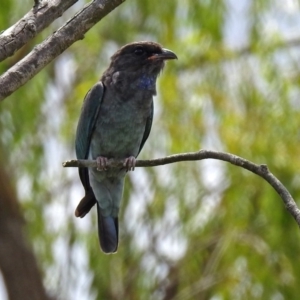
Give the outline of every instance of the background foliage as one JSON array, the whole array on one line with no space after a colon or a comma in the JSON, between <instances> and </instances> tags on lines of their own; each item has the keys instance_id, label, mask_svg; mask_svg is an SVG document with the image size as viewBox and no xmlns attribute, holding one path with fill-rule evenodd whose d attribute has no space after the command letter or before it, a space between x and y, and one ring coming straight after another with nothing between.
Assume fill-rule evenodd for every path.
<instances>
[{"instance_id":1,"label":"background foliage","mask_svg":"<svg viewBox=\"0 0 300 300\"><path fill-rule=\"evenodd\" d=\"M297 299L299 290L297 280L300 276L299 230L295 222L284 208L278 195L261 179L239 168L217 161L192 162L154 168L138 169L127 177L121 220L121 242L117 255L107 256L100 252L97 238L95 209L83 219L75 219L73 212L83 193L76 169L62 169L61 162L74 157L74 136L81 105L86 92L98 79L108 65L110 56L123 44L139 40L155 40L177 53L180 60L169 62L159 80L158 95L155 99L155 117L152 131L140 158L153 158L175 153L195 151L201 148L230 152L255 162L268 164L269 168L285 185L296 200L300 197L299 123L300 117L299 92L300 72L299 68L300 48L299 25L300 9L298 0L279 1L185 0L149 1L127 0L54 62L0 105L0 160L9 171L11 182L15 185L27 224L27 233L43 271L46 288L61 299L273 299ZM0 64L1 73L6 70L62 24L83 4L80 0L70 11L12 57ZM24 1L22 6L15 0L2 2L0 13L0 30L7 28L21 17L32 6L32 1Z\"/></svg>"}]
</instances>

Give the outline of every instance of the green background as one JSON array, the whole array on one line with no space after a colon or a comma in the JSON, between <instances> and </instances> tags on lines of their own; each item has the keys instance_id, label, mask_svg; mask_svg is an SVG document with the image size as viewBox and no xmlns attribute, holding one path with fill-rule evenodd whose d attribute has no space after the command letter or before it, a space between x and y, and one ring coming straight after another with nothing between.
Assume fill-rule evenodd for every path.
<instances>
[{"instance_id":1,"label":"green background","mask_svg":"<svg viewBox=\"0 0 300 300\"><path fill-rule=\"evenodd\" d=\"M145 40L157 41L178 55L178 61L169 61L158 81L158 94L155 98L155 113L152 132L139 158L149 159L177 153L196 151L202 148L233 153L256 163L265 163L298 201L300 196L299 124L300 120L300 67L299 28L300 10L298 1L258 1L180 0L153 1L128 0L88 32L83 40L77 42L24 86L0 104L0 161L10 173L9 180L15 185L27 225L26 230L42 271L46 289L61 299L172 299L176 300L193 299L229 300L248 299L298 299L300 271L299 240L299 228L274 190L262 179L247 171L220 161L187 162L155 168L139 168L127 176L120 222L120 242L118 254L107 256L101 252L98 244L95 208L83 219L75 218L74 211L83 194L76 168L62 169L61 162L75 157L74 136L82 102L86 92L99 78L108 65L110 56L121 46L132 41ZM10 58L0 64L1 74L5 71L61 25L84 4L80 2ZM30 8L33 1L12 1L1 2L0 19L0 30L6 29L22 17Z\"/></svg>"}]
</instances>

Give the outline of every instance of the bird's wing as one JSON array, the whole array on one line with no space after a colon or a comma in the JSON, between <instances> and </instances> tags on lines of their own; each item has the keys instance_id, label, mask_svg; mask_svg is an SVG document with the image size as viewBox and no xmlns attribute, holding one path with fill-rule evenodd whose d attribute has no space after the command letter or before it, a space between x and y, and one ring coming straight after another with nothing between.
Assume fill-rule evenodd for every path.
<instances>
[{"instance_id":1,"label":"bird's wing","mask_svg":"<svg viewBox=\"0 0 300 300\"><path fill-rule=\"evenodd\" d=\"M91 139L99 111L102 101L104 93L104 88L103 83L99 81L89 90L85 97L80 116L77 128L76 134L75 147L77 159L87 159L88 157ZM79 168L79 173L82 183L86 190L90 189L88 174L88 168Z\"/></svg>"},{"instance_id":2,"label":"bird's wing","mask_svg":"<svg viewBox=\"0 0 300 300\"><path fill-rule=\"evenodd\" d=\"M151 130L153 118L153 114L154 108L153 99L151 103L151 108L149 118L148 116L147 120L144 133L141 144L139 150L138 154L139 154L143 147L145 143L149 136Z\"/></svg>"},{"instance_id":3,"label":"bird's wing","mask_svg":"<svg viewBox=\"0 0 300 300\"><path fill-rule=\"evenodd\" d=\"M95 125L97 117L102 101L104 93L104 88L102 82L98 82L89 90L85 97L84 102L82 106L81 113L78 124L76 134L75 147L77 159L87 159L89 151L90 143L92 135Z\"/></svg>"}]
</instances>

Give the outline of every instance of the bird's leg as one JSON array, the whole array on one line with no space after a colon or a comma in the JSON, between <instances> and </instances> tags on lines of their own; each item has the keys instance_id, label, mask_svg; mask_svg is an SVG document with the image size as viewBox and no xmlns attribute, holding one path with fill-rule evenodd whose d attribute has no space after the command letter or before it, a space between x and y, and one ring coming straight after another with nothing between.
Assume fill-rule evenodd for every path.
<instances>
[{"instance_id":1,"label":"bird's leg","mask_svg":"<svg viewBox=\"0 0 300 300\"><path fill-rule=\"evenodd\" d=\"M126 169L126 171L134 171L136 162L136 158L134 156L131 156L127 157L124 161L123 165Z\"/></svg>"},{"instance_id":2,"label":"bird's leg","mask_svg":"<svg viewBox=\"0 0 300 300\"><path fill-rule=\"evenodd\" d=\"M97 166L97 170L100 171L106 171L107 169L108 160L107 158L102 156L98 156L96 159Z\"/></svg>"}]
</instances>

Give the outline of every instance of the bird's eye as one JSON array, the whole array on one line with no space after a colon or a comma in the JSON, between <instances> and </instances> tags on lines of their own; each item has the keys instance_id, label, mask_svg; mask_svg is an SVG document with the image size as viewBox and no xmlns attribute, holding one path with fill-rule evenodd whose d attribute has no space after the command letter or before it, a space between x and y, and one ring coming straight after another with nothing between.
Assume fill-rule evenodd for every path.
<instances>
[{"instance_id":1,"label":"bird's eye","mask_svg":"<svg viewBox=\"0 0 300 300\"><path fill-rule=\"evenodd\" d=\"M137 47L134 51L135 54L139 56L143 54L144 52L143 48L141 47Z\"/></svg>"}]
</instances>

